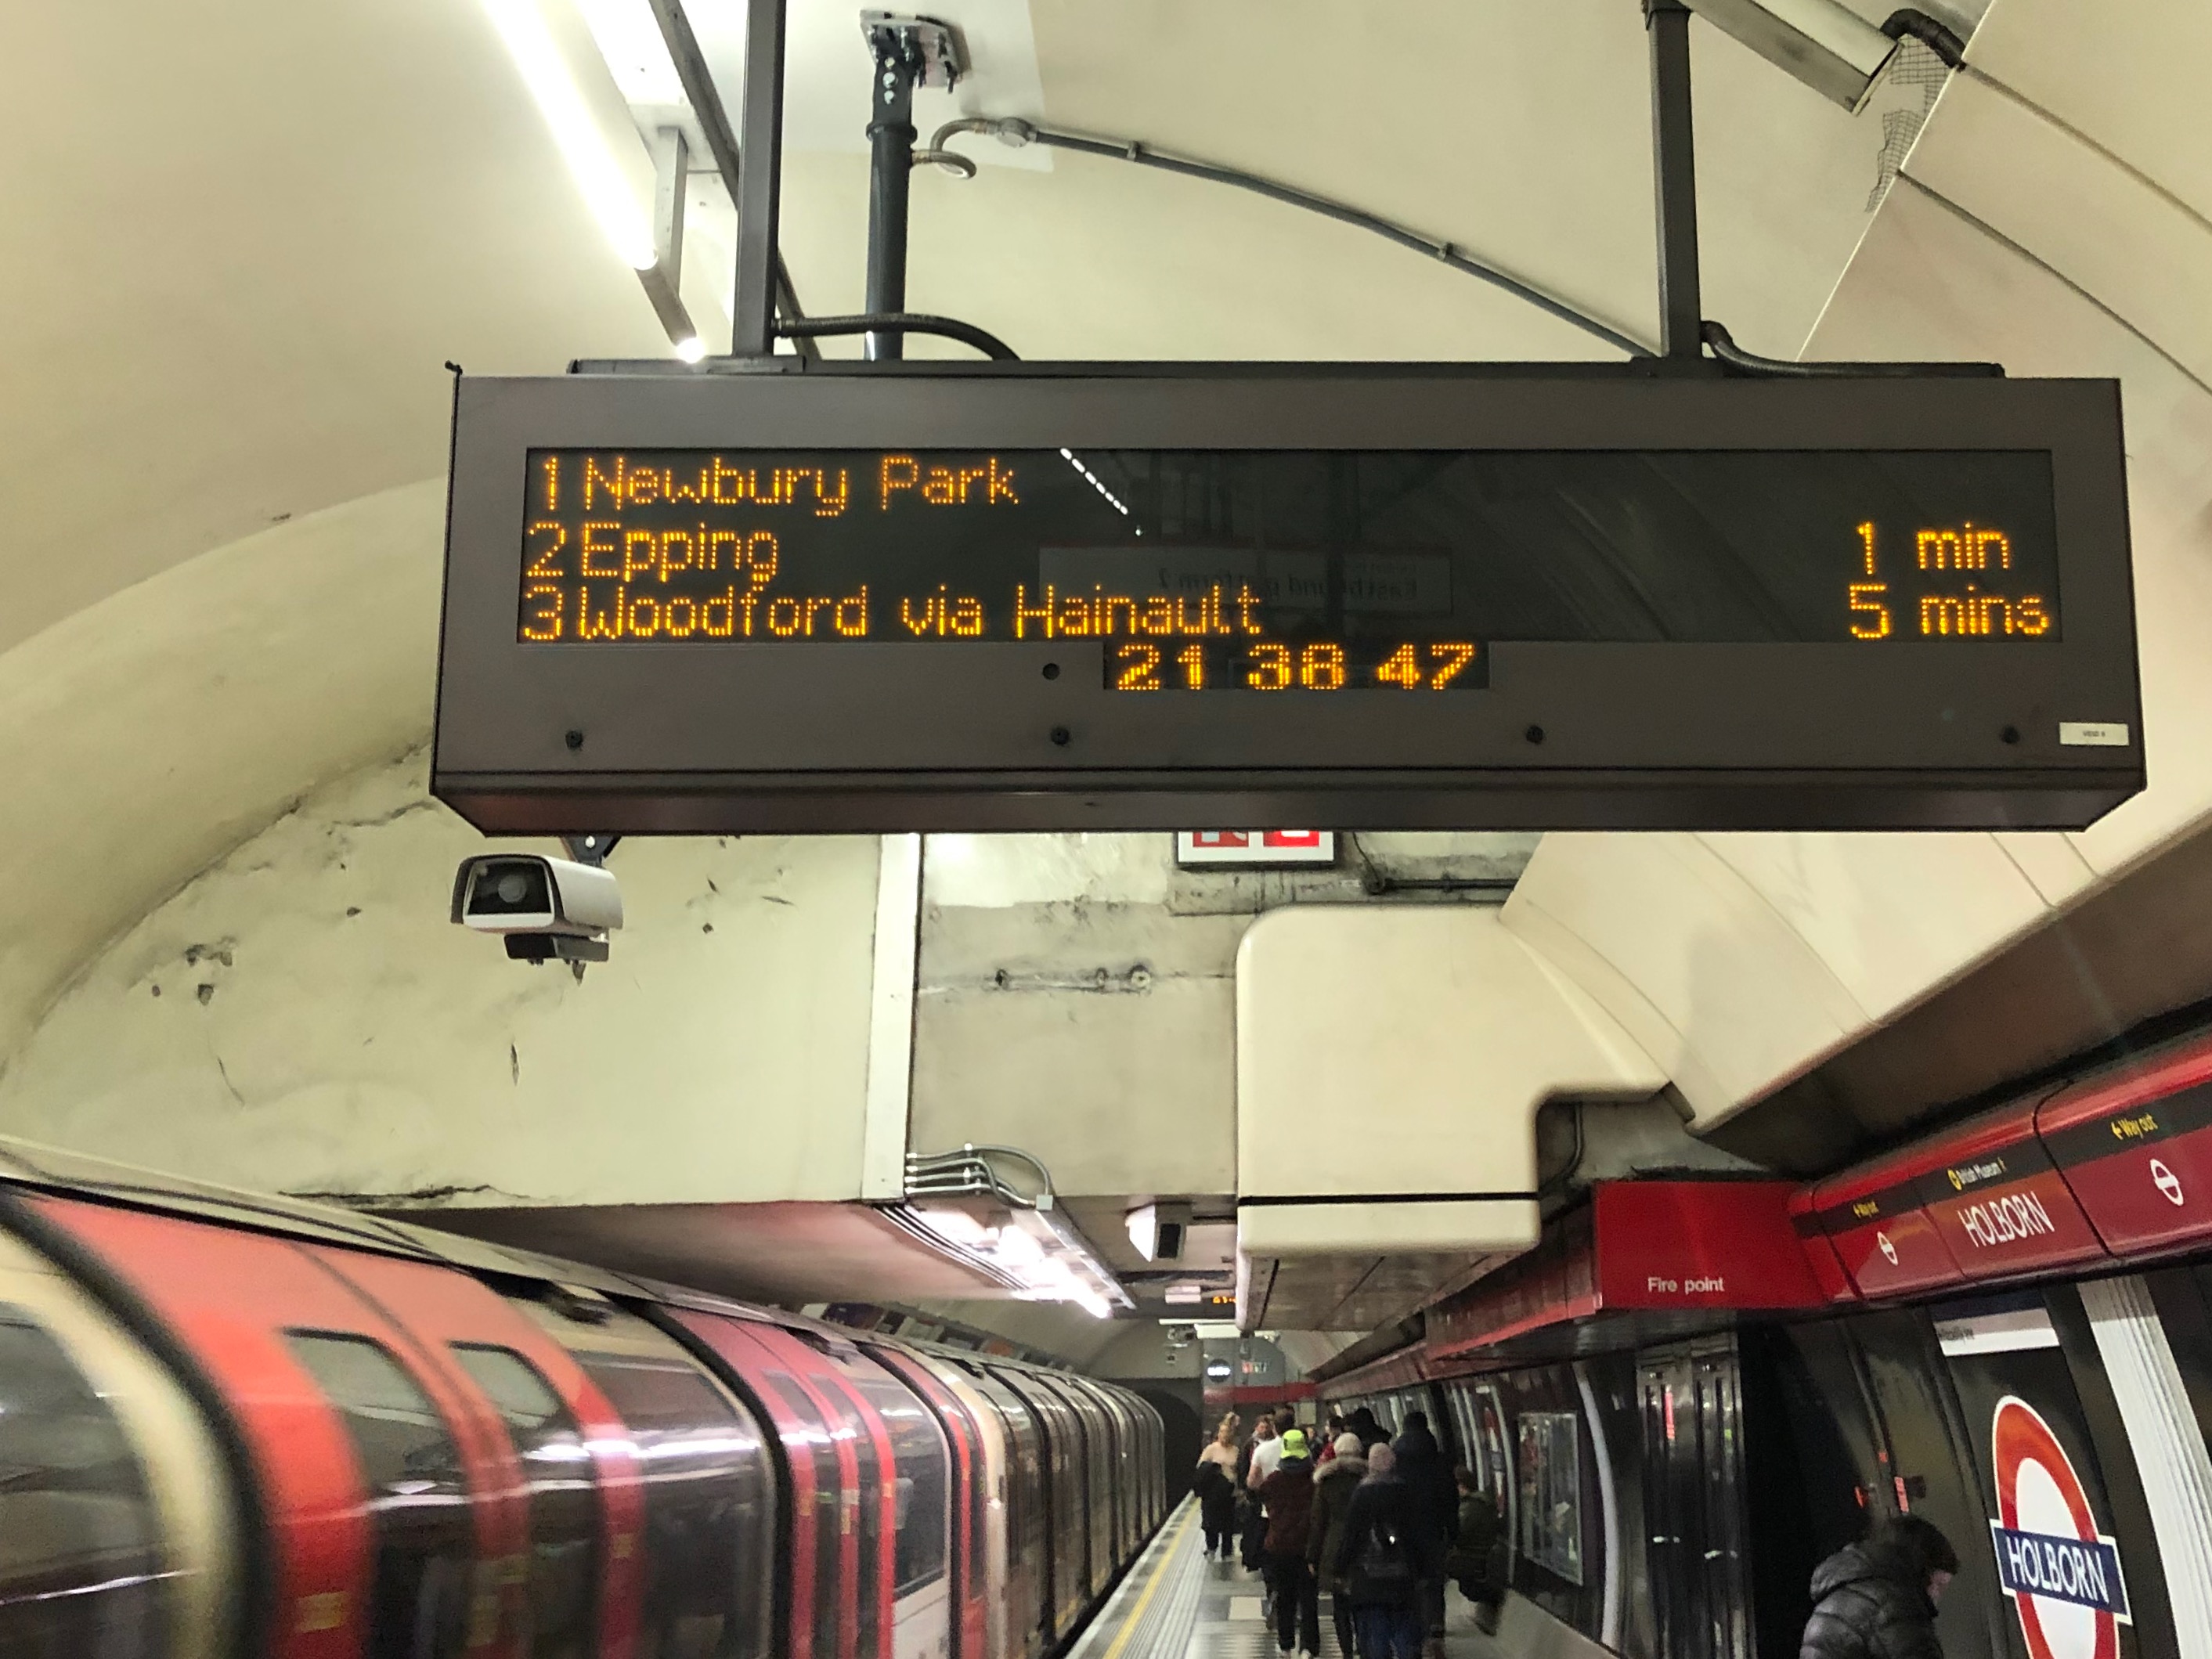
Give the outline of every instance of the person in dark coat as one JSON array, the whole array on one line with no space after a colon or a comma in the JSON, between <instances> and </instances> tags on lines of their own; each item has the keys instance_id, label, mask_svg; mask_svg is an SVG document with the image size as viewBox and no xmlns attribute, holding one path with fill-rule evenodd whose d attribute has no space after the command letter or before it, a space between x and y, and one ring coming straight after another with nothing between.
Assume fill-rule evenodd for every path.
<instances>
[{"instance_id":1,"label":"person in dark coat","mask_svg":"<svg viewBox=\"0 0 2212 1659\"><path fill-rule=\"evenodd\" d=\"M1299 1652L1317 1656L1320 1645L1316 1581L1308 1559L1314 1492L1314 1468L1304 1433L1293 1427L1282 1434L1283 1454L1276 1470L1262 1483L1259 1492L1266 1510L1265 1559L1279 1652L1291 1653L1295 1641Z\"/></svg>"},{"instance_id":2,"label":"person in dark coat","mask_svg":"<svg viewBox=\"0 0 2212 1659\"><path fill-rule=\"evenodd\" d=\"M1887 1518L1866 1541L1848 1547L1820 1563L1810 1583L1814 1606L1801 1644L1800 1659L1943 1659L1935 1626L1936 1602L1960 1565L1955 1549L1941 1530L1922 1517L1907 1515Z\"/></svg>"},{"instance_id":3,"label":"person in dark coat","mask_svg":"<svg viewBox=\"0 0 2212 1659\"><path fill-rule=\"evenodd\" d=\"M1332 1459L1316 1467L1309 1538L1309 1559L1317 1577L1317 1589L1328 1593L1340 1653L1348 1659L1354 1650L1352 1610L1346 1587L1333 1567L1340 1550L1353 1495L1369 1468L1358 1436L1346 1429L1337 1437Z\"/></svg>"},{"instance_id":4,"label":"person in dark coat","mask_svg":"<svg viewBox=\"0 0 2212 1659\"><path fill-rule=\"evenodd\" d=\"M1444 1577L1456 1582L1462 1592L1475 1606L1477 1624L1487 1633L1494 1632L1504 1588L1497 1579L1495 1553L1503 1532L1503 1521L1492 1499L1482 1491L1474 1471L1462 1465L1453 1471L1459 1498L1457 1523L1454 1543L1444 1561Z\"/></svg>"},{"instance_id":5,"label":"person in dark coat","mask_svg":"<svg viewBox=\"0 0 2212 1659\"><path fill-rule=\"evenodd\" d=\"M1370 1407L1362 1405L1346 1420L1346 1429L1359 1437L1364 1449L1370 1449L1376 1444L1389 1442L1390 1436L1378 1423Z\"/></svg>"},{"instance_id":6,"label":"person in dark coat","mask_svg":"<svg viewBox=\"0 0 2212 1659\"><path fill-rule=\"evenodd\" d=\"M1420 1598L1427 1633L1433 1643L1440 1644L1444 1632L1444 1576L1442 1564L1457 1532L1457 1492L1450 1470L1423 1411L1407 1413L1403 1430L1392 1444L1399 1478L1405 1482L1413 1508L1417 1539L1424 1565Z\"/></svg>"},{"instance_id":7,"label":"person in dark coat","mask_svg":"<svg viewBox=\"0 0 2212 1659\"><path fill-rule=\"evenodd\" d=\"M1367 1452L1368 1473L1353 1494L1346 1518L1343 1536L1330 1565L1351 1603L1361 1659L1419 1659L1425 1626L1417 1590L1421 1577L1430 1565L1419 1558L1413 1500L1405 1483L1396 1477L1395 1455L1389 1443L1377 1443Z\"/></svg>"}]
</instances>

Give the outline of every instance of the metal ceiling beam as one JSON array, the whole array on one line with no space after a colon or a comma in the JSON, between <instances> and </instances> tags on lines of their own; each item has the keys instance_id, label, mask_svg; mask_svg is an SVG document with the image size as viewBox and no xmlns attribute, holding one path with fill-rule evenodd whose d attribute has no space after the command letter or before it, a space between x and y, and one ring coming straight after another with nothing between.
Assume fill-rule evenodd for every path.
<instances>
[{"instance_id":1,"label":"metal ceiling beam","mask_svg":"<svg viewBox=\"0 0 2212 1659\"><path fill-rule=\"evenodd\" d=\"M740 289L747 252L742 191L744 174L741 148L680 0L647 0L685 95L696 115L719 174L734 206L739 209L738 257ZM772 176L769 239L774 306L786 319L796 320L805 316L774 237L775 202ZM781 11L779 5L775 80L777 117L775 141L766 159L771 176L780 173L781 111L782 72ZM801 356L819 356L811 339L798 343ZM748 53L748 105L750 101L752 58ZM733 337L733 351L738 355L748 355ZM749 18L748 46L751 46L754 19ZM737 336L737 305L733 301L733 336Z\"/></svg>"}]
</instances>

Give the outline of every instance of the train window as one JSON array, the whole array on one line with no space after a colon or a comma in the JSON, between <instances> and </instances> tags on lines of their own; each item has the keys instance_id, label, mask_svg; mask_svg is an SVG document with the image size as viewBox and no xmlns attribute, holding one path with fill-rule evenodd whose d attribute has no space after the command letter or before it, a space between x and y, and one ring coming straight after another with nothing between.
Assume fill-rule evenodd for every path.
<instances>
[{"instance_id":1,"label":"train window","mask_svg":"<svg viewBox=\"0 0 2212 1659\"><path fill-rule=\"evenodd\" d=\"M644 1479L646 1582L638 1652L642 1659L733 1659L765 1653L769 1644L772 1500L766 1453L757 1428L696 1370L679 1358L578 1352L577 1360L612 1405L629 1431Z\"/></svg>"},{"instance_id":2,"label":"train window","mask_svg":"<svg viewBox=\"0 0 2212 1659\"><path fill-rule=\"evenodd\" d=\"M0 1653L27 1658L154 1659L169 1648L159 1590L163 1577L159 1524L142 1469L118 1418L52 1335L23 1309L0 1304Z\"/></svg>"},{"instance_id":3,"label":"train window","mask_svg":"<svg viewBox=\"0 0 2212 1659\"><path fill-rule=\"evenodd\" d=\"M887 1380L867 1379L860 1383L888 1431L895 1470L895 1596L902 1597L942 1577L946 1567L949 1480L946 1445L933 1413L903 1387Z\"/></svg>"},{"instance_id":4,"label":"train window","mask_svg":"<svg viewBox=\"0 0 2212 1659\"><path fill-rule=\"evenodd\" d=\"M357 1335L297 1330L284 1334L288 1346L337 1412L356 1452L371 1516L375 1549L366 1651L410 1659L459 1655L468 1641L475 1544L465 1474L456 1443L434 1405L392 1355L378 1343Z\"/></svg>"},{"instance_id":5,"label":"train window","mask_svg":"<svg viewBox=\"0 0 2212 1659\"><path fill-rule=\"evenodd\" d=\"M578 1425L549 1382L523 1357L504 1347L453 1343L453 1357L497 1409L507 1429L526 1482L530 1549L527 1639L531 1659L580 1659L595 1647L595 1593L598 1573L598 1501L591 1462Z\"/></svg>"}]
</instances>

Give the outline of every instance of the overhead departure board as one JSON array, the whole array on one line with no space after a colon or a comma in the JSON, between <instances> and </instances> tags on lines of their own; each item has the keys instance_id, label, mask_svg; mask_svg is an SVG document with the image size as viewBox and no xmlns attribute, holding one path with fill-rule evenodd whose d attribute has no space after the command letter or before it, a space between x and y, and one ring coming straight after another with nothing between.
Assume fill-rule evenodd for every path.
<instances>
[{"instance_id":1,"label":"overhead departure board","mask_svg":"<svg viewBox=\"0 0 2212 1659\"><path fill-rule=\"evenodd\" d=\"M465 381L459 392L438 766L439 791L489 829L1171 827L1235 806L1237 821L1399 825L2078 823L2141 784L2117 401L2108 383L1982 380L1771 382L1510 379L1436 371L933 374Z\"/></svg>"}]
</instances>

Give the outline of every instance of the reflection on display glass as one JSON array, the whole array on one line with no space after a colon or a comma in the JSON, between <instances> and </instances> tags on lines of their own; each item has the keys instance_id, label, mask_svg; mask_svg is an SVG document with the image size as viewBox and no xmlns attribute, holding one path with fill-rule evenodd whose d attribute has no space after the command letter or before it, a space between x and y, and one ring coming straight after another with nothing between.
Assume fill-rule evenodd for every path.
<instances>
[{"instance_id":1,"label":"reflection on display glass","mask_svg":"<svg viewBox=\"0 0 2212 1659\"><path fill-rule=\"evenodd\" d=\"M2026 647L2059 638L2062 626L2050 463L2044 452L1225 452L1054 449L957 452L535 449L528 453L516 637L544 645L1103 642L1107 686L1130 694L1193 691L1437 693L1483 690L1493 641L1905 644Z\"/></svg>"}]
</instances>

